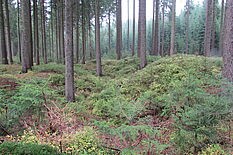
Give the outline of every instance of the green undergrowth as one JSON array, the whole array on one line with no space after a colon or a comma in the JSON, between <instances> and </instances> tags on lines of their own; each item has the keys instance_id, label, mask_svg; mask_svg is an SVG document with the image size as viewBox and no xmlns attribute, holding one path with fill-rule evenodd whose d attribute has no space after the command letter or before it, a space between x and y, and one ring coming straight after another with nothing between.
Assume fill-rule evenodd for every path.
<instances>
[{"instance_id":1,"label":"green undergrowth","mask_svg":"<svg viewBox=\"0 0 233 155\"><path fill-rule=\"evenodd\" d=\"M67 104L64 100L64 65L56 64L50 64L37 66L33 67L32 75L30 80L15 79L18 84L17 89L11 91L4 89L0 89L0 97L2 114L1 115L3 121L6 116L4 114L4 106L9 106L15 119L24 113L29 111L37 116L43 117L40 112L44 110L42 107L45 102L56 102L61 107L65 105L65 113L75 115L82 121L84 129L79 131L70 138L68 142L65 139L66 150L74 153L93 154L111 154L117 153L128 154L146 154L150 153L163 154L205 154L219 152L228 153L222 148L230 148L229 144L221 135L229 131L232 119L233 97L232 99L233 88L232 84L227 82L221 75L222 62L220 58L207 58L199 56L176 55L178 56L160 58L158 57L148 57L148 66L139 71L139 60L136 58L125 58L119 61L113 60L103 60L103 76L98 78L95 74L95 61L91 61L84 65L76 64L74 70L75 70L76 102ZM11 71L4 71L4 66L0 68L5 72L10 75ZM94 130L84 127L86 126L93 126ZM111 143L105 141L104 139L112 139ZM9 121L2 124L10 126ZM228 138L232 139L232 133L230 133ZM50 73L44 75L39 73ZM16 120L11 119L12 123ZM165 125L158 125L160 123Z\"/></svg>"}]
</instances>

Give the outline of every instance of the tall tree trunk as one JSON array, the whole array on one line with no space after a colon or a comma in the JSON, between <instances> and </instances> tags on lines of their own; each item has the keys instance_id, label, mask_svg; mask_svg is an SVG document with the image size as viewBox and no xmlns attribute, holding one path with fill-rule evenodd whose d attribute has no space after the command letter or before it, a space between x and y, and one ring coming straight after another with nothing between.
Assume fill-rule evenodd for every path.
<instances>
[{"instance_id":1,"label":"tall tree trunk","mask_svg":"<svg viewBox=\"0 0 233 155\"><path fill-rule=\"evenodd\" d=\"M51 24L51 38L50 36L51 40L51 44L50 48L51 47L50 53L50 57L53 61L54 59L54 50L55 52L54 47L54 12L53 14L54 10L54 7L53 0L51 0L50 4L51 8L51 16L50 20Z\"/></svg>"},{"instance_id":2,"label":"tall tree trunk","mask_svg":"<svg viewBox=\"0 0 233 155\"><path fill-rule=\"evenodd\" d=\"M185 18L186 16L186 27L185 31L186 39L186 44L185 53L188 54L189 54L189 23L190 9L190 0L186 0L186 8L187 6L186 14Z\"/></svg>"},{"instance_id":3,"label":"tall tree trunk","mask_svg":"<svg viewBox=\"0 0 233 155\"><path fill-rule=\"evenodd\" d=\"M136 55L135 54L135 14L136 16L135 11L135 0L133 0L133 35L132 48L132 56Z\"/></svg>"},{"instance_id":4,"label":"tall tree trunk","mask_svg":"<svg viewBox=\"0 0 233 155\"><path fill-rule=\"evenodd\" d=\"M224 31L223 27L224 23L224 10L225 4L224 6L225 0L222 0L221 5L221 14L220 29L220 36L219 47L219 51L222 56L223 54L223 39Z\"/></svg>"},{"instance_id":5,"label":"tall tree trunk","mask_svg":"<svg viewBox=\"0 0 233 155\"><path fill-rule=\"evenodd\" d=\"M158 55L159 53L159 9L160 1L158 0L156 0L156 12L155 19L154 32L154 36L152 37L154 37L153 41L154 39L154 43L153 46L154 44L153 50L154 48L153 52L153 55Z\"/></svg>"},{"instance_id":6,"label":"tall tree trunk","mask_svg":"<svg viewBox=\"0 0 233 155\"><path fill-rule=\"evenodd\" d=\"M111 50L111 11L109 8L108 15L108 49L110 53Z\"/></svg>"},{"instance_id":7,"label":"tall tree trunk","mask_svg":"<svg viewBox=\"0 0 233 155\"><path fill-rule=\"evenodd\" d=\"M224 77L226 77L229 81L233 82L233 47L233 19L233 1L231 0L226 0L226 12L224 28L225 30L224 34L223 47L223 60L224 64L223 67L223 73Z\"/></svg>"},{"instance_id":8,"label":"tall tree trunk","mask_svg":"<svg viewBox=\"0 0 233 155\"><path fill-rule=\"evenodd\" d=\"M21 64L21 41L20 26L20 7L19 2L20 4L19 0L17 0L17 37L18 49L18 53L20 62Z\"/></svg>"},{"instance_id":9,"label":"tall tree trunk","mask_svg":"<svg viewBox=\"0 0 233 155\"><path fill-rule=\"evenodd\" d=\"M176 54L175 53L175 35L176 31L175 33L176 26L175 23L176 23L175 19L176 21L176 0L173 0L172 9L172 23L171 32L171 36L170 51L170 55Z\"/></svg>"},{"instance_id":10,"label":"tall tree trunk","mask_svg":"<svg viewBox=\"0 0 233 155\"><path fill-rule=\"evenodd\" d=\"M36 62L36 65L39 65L40 64L39 51L39 42L38 27L38 13L37 0L33 0L33 14L34 12L33 16L34 26L33 25L34 31L34 47L33 45L34 51L33 49L34 53Z\"/></svg>"},{"instance_id":11,"label":"tall tree trunk","mask_svg":"<svg viewBox=\"0 0 233 155\"><path fill-rule=\"evenodd\" d=\"M204 55L208 57L209 56L211 55L211 38L212 34L211 36L212 32L211 34L212 26L213 15L212 12L212 4L213 0L207 0L206 9L206 14L205 29L204 45Z\"/></svg>"},{"instance_id":12,"label":"tall tree trunk","mask_svg":"<svg viewBox=\"0 0 233 155\"><path fill-rule=\"evenodd\" d=\"M47 64L47 51L46 46L47 48L46 43L46 25L45 27L46 20L45 11L44 4L44 0L41 0L41 20L42 36L42 52L44 64Z\"/></svg>"},{"instance_id":13,"label":"tall tree trunk","mask_svg":"<svg viewBox=\"0 0 233 155\"><path fill-rule=\"evenodd\" d=\"M0 0L0 39L1 37L0 44L1 48L0 51L1 49L2 59L2 64L8 64L7 53L6 45L5 34L4 20L3 5L3 0Z\"/></svg>"},{"instance_id":14,"label":"tall tree trunk","mask_svg":"<svg viewBox=\"0 0 233 155\"><path fill-rule=\"evenodd\" d=\"M27 73L28 69L31 69L30 60L30 56L29 58L32 49L31 47L32 43L31 36L31 28L30 30L31 25L30 20L31 22L30 5L30 1L28 0L23 0L21 1L22 19L22 44L21 48L22 54L22 73Z\"/></svg>"},{"instance_id":15,"label":"tall tree trunk","mask_svg":"<svg viewBox=\"0 0 233 155\"><path fill-rule=\"evenodd\" d=\"M128 14L127 12L128 17L127 24L127 51L129 51L130 44L129 31L129 23L130 25L129 20L130 20L129 17L129 0L127 2L127 8Z\"/></svg>"},{"instance_id":16,"label":"tall tree trunk","mask_svg":"<svg viewBox=\"0 0 233 155\"><path fill-rule=\"evenodd\" d=\"M165 3L163 1L162 12L162 37L161 35L162 38L161 51L160 55L163 56L164 56L164 50L165 36L165 5L164 7Z\"/></svg>"},{"instance_id":17,"label":"tall tree trunk","mask_svg":"<svg viewBox=\"0 0 233 155\"><path fill-rule=\"evenodd\" d=\"M154 39L155 34L154 36L155 22L155 1L157 0L153 0L153 10L152 23L152 51L150 51L150 55L154 55L153 54L155 50Z\"/></svg>"},{"instance_id":18,"label":"tall tree trunk","mask_svg":"<svg viewBox=\"0 0 233 155\"><path fill-rule=\"evenodd\" d=\"M11 45L11 37L10 33L11 35L10 29L9 14L8 4L8 0L5 0L4 3L4 11L5 9L4 13L5 17L5 23L4 21L5 27L5 32L6 44L7 54L9 59L9 63L12 64L13 64L12 52Z\"/></svg>"},{"instance_id":19,"label":"tall tree trunk","mask_svg":"<svg viewBox=\"0 0 233 155\"><path fill-rule=\"evenodd\" d=\"M144 0L139 0L139 12L138 29L138 46L140 57L140 68L144 68L145 67L147 63L146 56L146 1Z\"/></svg>"},{"instance_id":20,"label":"tall tree trunk","mask_svg":"<svg viewBox=\"0 0 233 155\"><path fill-rule=\"evenodd\" d=\"M117 0L117 11L116 15L117 13L116 22L116 30L117 28L116 32L117 30L116 34L117 32L116 37L117 37L116 40L116 50L117 60L120 60L122 55L121 53L122 49L122 18L121 7L122 9L121 4L121 0Z\"/></svg>"},{"instance_id":21,"label":"tall tree trunk","mask_svg":"<svg viewBox=\"0 0 233 155\"><path fill-rule=\"evenodd\" d=\"M215 39L216 35L215 37L216 29L216 24L215 26L216 18L216 12L215 14L216 10L215 12L216 8L216 0L213 0L212 7L212 17L213 15L212 23L212 34L211 38L212 36L211 41L211 49L214 50L215 48L215 43L216 37Z\"/></svg>"},{"instance_id":22,"label":"tall tree trunk","mask_svg":"<svg viewBox=\"0 0 233 155\"><path fill-rule=\"evenodd\" d=\"M74 85L74 73L73 54L73 17L73 13L72 9L73 1L69 0L65 0L65 39L65 90L66 98L68 102L72 102L75 100Z\"/></svg>"},{"instance_id":23,"label":"tall tree trunk","mask_svg":"<svg viewBox=\"0 0 233 155\"><path fill-rule=\"evenodd\" d=\"M96 50L95 48L96 52L96 72L97 76L101 76L102 74L101 58L100 40L100 28L99 13L100 8L99 7L99 0L95 0L95 46Z\"/></svg>"},{"instance_id":24,"label":"tall tree trunk","mask_svg":"<svg viewBox=\"0 0 233 155\"><path fill-rule=\"evenodd\" d=\"M85 64L86 60L86 25L85 14L86 16L85 11L85 0L82 0L82 64Z\"/></svg>"},{"instance_id":25,"label":"tall tree trunk","mask_svg":"<svg viewBox=\"0 0 233 155\"><path fill-rule=\"evenodd\" d=\"M79 10L80 6L80 1L78 0L76 2L76 11L74 11L75 13L75 22L76 20L75 27L75 39L74 43L75 43L74 45L76 58L74 59L76 59L76 63L80 62L79 61L79 35L80 37L79 28L80 12Z\"/></svg>"}]
</instances>

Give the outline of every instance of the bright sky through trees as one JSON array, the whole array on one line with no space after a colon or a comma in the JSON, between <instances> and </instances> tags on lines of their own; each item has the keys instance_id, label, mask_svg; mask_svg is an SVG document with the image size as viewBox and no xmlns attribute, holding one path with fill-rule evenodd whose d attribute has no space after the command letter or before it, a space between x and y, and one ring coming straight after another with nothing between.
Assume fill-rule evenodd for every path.
<instances>
[{"instance_id":1,"label":"bright sky through trees","mask_svg":"<svg viewBox=\"0 0 233 155\"><path fill-rule=\"evenodd\" d=\"M153 7L153 0L146 0L147 4L147 19L148 19L152 18L153 14L152 15ZM127 13L127 0L122 0L122 15L123 21L127 21L128 16ZM177 0L177 6L176 10L177 8L176 14L179 15L182 10L182 8L183 10L186 2L186 0ZM132 19L133 15L133 0L129 0L130 4L130 19ZM136 1L136 19L138 19L138 4L137 0ZM204 1L202 0L193 0L195 4L200 4Z\"/></svg>"}]
</instances>

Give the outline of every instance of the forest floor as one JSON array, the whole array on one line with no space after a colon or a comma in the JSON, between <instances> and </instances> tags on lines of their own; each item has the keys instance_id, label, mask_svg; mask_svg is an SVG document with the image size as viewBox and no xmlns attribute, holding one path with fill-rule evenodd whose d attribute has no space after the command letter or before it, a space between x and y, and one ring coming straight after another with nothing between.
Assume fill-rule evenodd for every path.
<instances>
[{"instance_id":1,"label":"forest floor","mask_svg":"<svg viewBox=\"0 0 233 155\"><path fill-rule=\"evenodd\" d=\"M233 86L222 78L221 73L222 61L218 58L208 58L197 56L176 55L178 56L161 58L157 57L148 57L148 64L146 68L139 70L139 60L135 58L125 58L119 61L113 60L103 60L103 76L98 78L95 74L95 61L90 61L83 65L75 64L76 103L66 103L64 96L64 65L52 63L45 65L36 66L26 74L20 74L21 65L0 65L0 141L0 154L116 154L197 154L233 154L233 122L232 118L233 96Z\"/></svg>"}]
</instances>

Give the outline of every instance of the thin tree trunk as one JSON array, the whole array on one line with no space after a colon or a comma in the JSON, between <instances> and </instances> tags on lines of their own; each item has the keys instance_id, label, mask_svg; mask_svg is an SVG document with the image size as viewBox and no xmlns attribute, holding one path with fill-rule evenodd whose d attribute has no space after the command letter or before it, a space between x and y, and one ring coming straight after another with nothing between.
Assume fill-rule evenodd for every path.
<instances>
[{"instance_id":1,"label":"thin tree trunk","mask_svg":"<svg viewBox=\"0 0 233 155\"><path fill-rule=\"evenodd\" d=\"M66 98L68 102L72 102L75 100L74 85L74 72L73 55L73 26L72 28L73 22L73 14L72 9L73 1L69 0L65 0L65 90Z\"/></svg>"},{"instance_id":2,"label":"thin tree trunk","mask_svg":"<svg viewBox=\"0 0 233 155\"><path fill-rule=\"evenodd\" d=\"M136 16L135 11L135 0L133 0L133 35L132 48L132 56L136 55L135 54L135 14Z\"/></svg>"},{"instance_id":3,"label":"thin tree trunk","mask_svg":"<svg viewBox=\"0 0 233 155\"><path fill-rule=\"evenodd\" d=\"M33 12L34 12L33 16L34 20L33 19L34 23L34 46L33 45L34 51L33 49L34 53L36 62L36 65L39 65L40 64L39 51L39 42L38 27L38 13L37 0L33 0Z\"/></svg>"},{"instance_id":4,"label":"thin tree trunk","mask_svg":"<svg viewBox=\"0 0 233 155\"><path fill-rule=\"evenodd\" d=\"M102 74L101 58L100 40L100 28L99 13L99 0L95 0L95 40L96 56L96 72L97 76L101 76Z\"/></svg>"},{"instance_id":5,"label":"thin tree trunk","mask_svg":"<svg viewBox=\"0 0 233 155\"><path fill-rule=\"evenodd\" d=\"M76 25L75 30L76 30L75 33L75 40L76 38L75 43L75 49L76 59L76 63L80 62L79 61L79 35L80 37L79 28L80 13L79 8L80 10L80 1L78 0L76 2L76 11L74 11L75 13L75 20L76 22L75 27Z\"/></svg>"},{"instance_id":6,"label":"thin tree trunk","mask_svg":"<svg viewBox=\"0 0 233 155\"><path fill-rule=\"evenodd\" d=\"M18 45L18 51L20 63L21 63L22 59L21 54L21 41L20 26L20 9L19 0L17 0L17 37L18 41L17 39Z\"/></svg>"},{"instance_id":7,"label":"thin tree trunk","mask_svg":"<svg viewBox=\"0 0 233 155\"><path fill-rule=\"evenodd\" d=\"M129 31L129 0L127 2L127 8L128 14L127 12L128 17L127 24L127 51L129 51L130 44Z\"/></svg>"},{"instance_id":8,"label":"thin tree trunk","mask_svg":"<svg viewBox=\"0 0 233 155\"><path fill-rule=\"evenodd\" d=\"M45 25L46 21L45 15L44 0L41 0L41 20L42 36L42 48L41 46L42 50L42 53L44 64L47 64L47 56L46 41L46 29Z\"/></svg>"},{"instance_id":9,"label":"thin tree trunk","mask_svg":"<svg viewBox=\"0 0 233 155\"><path fill-rule=\"evenodd\" d=\"M212 14L213 18L212 21L212 32L211 45L211 49L214 50L215 48L215 43L216 37L215 39L216 35L215 37L216 29L216 24L215 26L216 16L215 12L216 8L216 0L213 0L212 7Z\"/></svg>"},{"instance_id":10,"label":"thin tree trunk","mask_svg":"<svg viewBox=\"0 0 233 155\"><path fill-rule=\"evenodd\" d=\"M175 19L176 21L175 17L176 19L176 0L173 0L172 9L172 21L171 36L170 51L170 55L176 54L175 53L175 35L176 31L175 33L176 26L175 23L176 23Z\"/></svg>"},{"instance_id":11,"label":"thin tree trunk","mask_svg":"<svg viewBox=\"0 0 233 155\"><path fill-rule=\"evenodd\" d=\"M144 68L145 67L147 63L146 56L146 1L144 0L139 0L139 13L138 30L138 46L140 57L140 68Z\"/></svg>"},{"instance_id":12,"label":"thin tree trunk","mask_svg":"<svg viewBox=\"0 0 233 155\"><path fill-rule=\"evenodd\" d=\"M186 44L185 53L188 54L189 54L189 23L190 9L190 0L186 0L186 5L187 9L186 12L187 10L186 15L186 27L185 31L186 39Z\"/></svg>"},{"instance_id":13,"label":"thin tree trunk","mask_svg":"<svg viewBox=\"0 0 233 155\"><path fill-rule=\"evenodd\" d=\"M5 23L4 21L5 27L5 32L6 44L7 54L9 59L8 59L10 64L13 64L12 52L11 45L11 38L10 33L11 35L10 29L9 16L8 1L9 0L5 0L4 3L4 8L5 12L4 10L5 18Z\"/></svg>"},{"instance_id":14,"label":"thin tree trunk","mask_svg":"<svg viewBox=\"0 0 233 155\"><path fill-rule=\"evenodd\" d=\"M117 32L116 38L117 36L116 41L117 41L116 44L116 48L117 60L120 60L122 55L121 53L122 49L122 20L121 5L121 0L117 0L117 10L116 25L116 30L117 28L116 32L117 30L116 34Z\"/></svg>"},{"instance_id":15,"label":"thin tree trunk","mask_svg":"<svg viewBox=\"0 0 233 155\"><path fill-rule=\"evenodd\" d=\"M1 48L0 51L1 49L2 59L2 64L8 64L7 53L6 42L5 38L5 34L4 19L3 4L3 0L0 0L0 39L1 37L0 44Z\"/></svg>"},{"instance_id":16,"label":"thin tree trunk","mask_svg":"<svg viewBox=\"0 0 233 155\"><path fill-rule=\"evenodd\" d=\"M153 0L153 11L152 24L152 51L150 51L150 55L153 55L155 50L155 44L154 46L155 40L154 42L155 37L154 39L155 34L154 36L155 22L155 1L157 0Z\"/></svg>"},{"instance_id":17,"label":"thin tree trunk","mask_svg":"<svg viewBox=\"0 0 233 155\"><path fill-rule=\"evenodd\" d=\"M50 58L53 56L52 60L54 60L54 50L55 52L54 47L54 12L53 14L54 11L53 0L51 0L51 4L50 2L51 6L51 38L50 36L51 40L51 49L50 53L51 51Z\"/></svg>"},{"instance_id":18,"label":"thin tree trunk","mask_svg":"<svg viewBox=\"0 0 233 155\"><path fill-rule=\"evenodd\" d=\"M86 60L86 28L85 13L85 2L84 1L86 0L82 0L82 64L85 64Z\"/></svg>"},{"instance_id":19,"label":"thin tree trunk","mask_svg":"<svg viewBox=\"0 0 233 155\"><path fill-rule=\"evenodd\" d=\"M160 3L159 0L156 0L156 13L155 18L154 33L154 46L153 50L154 48L153 55L156 55L156 57L159 53L159 7Z\"/></svg>"},{"instance_id":20,"label":"thin tree trunk","mask_svg":"<svg viewBox=\"0 0 233 155\"><path fill-rule=\"evenodd\" d=\"M111 47L111 11L109 8L108 15L108 49L110 53Z\"/></svg>"},{"instance_id":21,"label":"thin tree trunk","mask_svg":"<svg viewBox=\"0 0 233 155\"><path fill-rule=\"evenodd\" d=\"M220 37L219 46L219 50L221 57L223 54L223 38L224 32L223 28L224 22L224 10L225 4L224 6L225 0L222 0L221 5L221 14L220 29Z\"/></svg>"},{"instance_id":22,"label":"thin tree trunk","mask_svg":"<svg viewBox=\"0 0 233 155\"><path fill-rule=\"evenodd\" d=\"M166 4L163 4L162 11L162 37L161 35L162 38L161 51L160 55L163 56L164 56L164 49L165 35L165 27L164 29L165 25L165 6L164 5Z\"/></svg>"}]
</instances>

